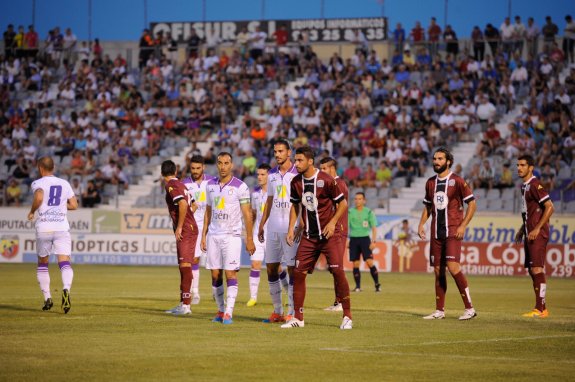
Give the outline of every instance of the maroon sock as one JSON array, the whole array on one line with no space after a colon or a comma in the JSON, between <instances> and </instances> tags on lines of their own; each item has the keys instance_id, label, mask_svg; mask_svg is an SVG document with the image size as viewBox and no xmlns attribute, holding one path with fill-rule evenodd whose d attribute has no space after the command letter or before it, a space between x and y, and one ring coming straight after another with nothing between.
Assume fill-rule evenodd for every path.
<instances>
[{"instance_id":1,"label":"maroon sock","mask_svg":"<svg viewBox=\"0 0 575 382\"><path fill-rule=\"evenodd\" d=\"M303 306L305 298L306 290L306 278L307 274L300 271L294 269L293 274L294 281L293 286L293 294L295 317L299 320L303 320Z\"/></svg>"},{"instance_id":2,"label":"maroon sock","mask_svg":"<svg viewBox=\"0 0 575 382\"><path fill-rule=\"evenodd\" d=\"M460 272L454 275L453 276L453 277L457 286L465 307L465 309L469 309L473 308L469 292L468 284L466 278L462 272Z\"/></svg>"},{"instance_id":3,"label":"maroon sock","mask_svg":"<svg viewBox=\"0 0 575 382\"><path fill-rule=\"evenodd\" d=\"M181 294L181 300L184 305L189 305L191 301L191 296L190 292L192 279L192 271L191 267L180 267L179 270L180 270L181 282L180 286Z\"/></svg>"},{"instance_id":4,"label":"maroon sock","mask_svg":"<svg viewBox=\"0 0 575 382\"><path fill-rule=\"evenodd\" d=\"M336 277L335 276L333 277L334 285L335 299L335 303L339 303L341 302L339 298L338 297L338 292L337 294L338 286L338 282Z\"/></svg>"},{"instance_id":5,"label":"maroon sock","mask_svg":"<svg viewBox=\"0 0 575 382\"><path fill-rule=\"evenodd\" d=\"M343 316L346 316L352 319L351 310L350 296L349 285L347 279L344 272L340 267L332 272L334 279L334 285L336 289L336 299L342 304L343 312Z\"/></svg>"},{"instance_id":6,"label":"maroon sock","mask_svg":"<svg viewBox=\"0 0 575 382\"><path fill-rule=\"evenodd\" d=\"M544 272L533 274L533 286L535 294L536 300L536 309L542 311L546 309L545 297L546 293L546 277Z\"/></svg>"},{"instance_id":7,"label":"maroon sock","mask_svg":"<svg viewBox=\"0 0 575 382\"><path fill-rule=\"evenodd\" d=\"M444 311L446 291L447 291L447 282L445 273L440 275L436 275L435 280L436 303L436 310Z\"/></svg>"}]
</instances>

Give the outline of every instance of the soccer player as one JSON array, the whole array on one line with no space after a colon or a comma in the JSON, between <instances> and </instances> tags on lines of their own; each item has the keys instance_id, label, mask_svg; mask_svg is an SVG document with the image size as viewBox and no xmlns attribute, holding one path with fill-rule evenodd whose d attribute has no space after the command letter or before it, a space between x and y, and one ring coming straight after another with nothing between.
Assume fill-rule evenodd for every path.
<instances>
[{"instance_id":1,"label":"soccer player","mask_svg":"<svg viewBox=\"0 0 575 382\"><path fill-rule=\"evenodd\" d=\"M184 178L182 181L195 201L197 208L194 212L194 218L198 227L198 232L202 233L203 227L205 210L207 205L206 196L206 188L208 181L215 177L205 174L205 163L204 158L200 155L194 155L191 159L190 169L191 177ZM195 256L192 265L192 283L191 290L192 296L191 305L199 304L200 300L199 288L200 272L200 258L205 255L200 246L202 240L197 240L195 250Z\"/></svg>"},{"instance_id":2,"label":"soccer player","mask_svg":"<svg viewBox=\"0 0 575 382\"><path fill-rule=\"evenodd\" d=\"M430 246L430 264L434 267L436 300L436 311L422 318L430 320L445 318L444 308L447 283L445 269L447 267L455 281L464 303L465 310L458 320L468 320L477 316L472 304L467 281L461 270L460 264L461 244L467 226L471 220L476 209L476 203L471 189L463 179L450 171L454 158L451 152L445 148L438 148L433 154L433 169L438 174L428 179L425 186L424 207L418 229L418 236L425 241L426 235L425 224L431 214L432 215ZM464 217L463 212L463 203L467 203L467 208Z\"/></svg>"},{"instance_id":3,"label":"soccer player","mask_svg":"<svg viewBox=\"0 0 575 382\"><path fill-rule=\"evenodd\" d=\"M325 172L334 178L340 190L344 194L344 198L348 203L349 191L346 183L337 173L337 169L338 165L336 160L331 157L326 157L321 159L320 164L320 170ZM337 224L341 227L342 242L346 244L348 232L348 214L343 214ZM324 309L327 311L343 311L342 304L338 301L336 296L334 303L330 306ZM334 278L334 291L338 289Z\"/></svg>"},{"instance_id":4,"label":"soccer player","mask_svg":"<svg viewBox=\"0 0 575 382\"><path fill-rule=\"evenodd\" d=\"M295 314L293 318L281 326L281 328L293 328L304 327L303 307L306 290L306 277L308 273L312 273L320 253L324 254L334 279L334 284L336 288L336 299L342 303L343 313L343 319L340 329L352 329L352 320L350 304L349 287L343 268L343 255L344 245L341 232L342 228L338 223L343 215L347 212L347 203L335 180L328 174L314 167L314 151L308 146L297 148L295 158L295 165L299 174L292 180L290 198L292 203L287 238L287 243L293 246L295 235L294 229L298 216L298 210L301 210L304 229L300 243L297 250L296 263L293 273Z\"/></svg>"},{"instance_id":5,"label":"soccer player","mask_svg":"<svg viewBox=\"0 0 575 382\"><path fill-rule=\"evenodd\" d=\"M192 282L192 267L198 234L198 228L193 215L194 205L194 200L187 191L186 187L176 176L177 172L177 168L174 162L170 160L165 160L161 166L161 175L165 184L166 197L166 201L170 216L172 220L177 246L177 252L180 275L180 304L174 308L165 312L177 315L184 315L191 314L191 295L190 290Z\"/></svg>"},{"instance_id":6,"label":"soccer player","mask_svg":"<svg viewBox=\"0 0 575 382\"><path fill-rule=\"evenodd\" d=\"M355 208L349 209L350 242L349 243L349 257L351 262L353 262L353 274L356 286L354 292L361 292L361 274L359 269L361 260L361 255L368 266L375 285L375 291L380 293L381 287L378 277L378 271L373 261L372 251L375 247L377 232L377 223L374 212L364 205L366 201L364 192L357 192L354 198ZM369 236L371 229L371 241Z\"/></svg>"},{"instance_id":7,"label":"soccer player","mask_svg":"<svg viewBox=\"0 0 575 382\"><path fill-rule=\"evenodd\" d=\"M209 180L206 191L207 200L201 246L202 250L207 251L207 257L206 268L211 270L213 295L218 307L217 316L211 321L226 324L232 324L233 311L238 291L237 273L240 267L241 252L242 216L245 223L246 235L246 249L251 257L255 251L253 239L253 225L250 204L250 192L248 187L245 183L233 176L233 159L231 154L227 152L220 152L217 157L217 167L220 178ZM227 296L225 305L224 300L223 274L225 273L227 283Z\"/></svg>"},{"instance_id":8,"label":"soccer player","mask_svg":"<svg viewBox=\"0 0 575 382\"><path fill-rule=\"evenodd\" d=\"M38 264L37 271L37 279L44 297L44 304L42 310L50 310L53 305L50 289L50 279L48 268L50 255L55 254L58 260L63 284L61 309L67 314L71 308L70 292L74 274L71 265L71 244L70 227L67 217L67 211L77 209L78 203L71 186L67 181L54 176L54 160L50 157L42 157L37 162L37 167L41 178L33 182L31 186L33 193L33 202L27 219L35 222L37 245Z\"/></svg>"},{"instance_id":9,"label":"soccer player","mask_svg":"<svg viewBox=\"0 0 575 382\"><path fill-rule=\"evenodd\" d=\"M291 206L290 195L290 185L293 178L297 175L297 171L291 160L292 151L288 140L280 139L274 145L274 155L278 166L272 169L268 176L268 184L267 188L268 196L263 215L258 228L258 238L261 243L266 242L265 260L267 268L268 280L274 312L263 322L272 323L283 322L292 318L294 313L293 304L293 282L292 275L295 263L296 250L295 246L288 246L286 240ZM285 263L288 269L289 279L288 288L288 315L284 318L282 302L282 286L287 282L285 271L281 271L281 263ZM263 230L269 218L267 233Z\"/></svg>"},{"instance_id":10,"label":"soccer player","mask_svg":"<svg viewBox=\"0 0 575 382\"><path fill-rule=\"evenodd\" d=\"M525 251L525 265L533 282L533 287L535 294L535 308L530 312L523 314L523 317L544 318L550 316L546 307L546 280L545 271L546 247L549 240L549 220L554 211L554 206L547 192L533 173L535 162L533 157L529 155L521 155L517 161L517 169L519 177L524 181L521 187L522 202L521 209L523 224L516 234L515 240L518 244L523 242Z\"/></svg>"},{"instance_id":11,"label":"soccer player","mask_svg":"<svg viewBox=\"0 0 575 382\"><path fill-rule=\"evenodd\" d=\"M271 167L267 164L261 164L256 171L258 185L252 194L251 200L252 212L252 218L255 223L254 226L259 227L259 224L262 218L268 196L267 192L268 174ZM251 268L249 277L250 297L246 305L249 307L254 307L257 303L257 297L259 286L261 265L265 255L265 243L260 243L257 237L257 233L254 232L255 251L251 258ZM264 237L266 233L265 230L264 226Z\"/></svg>"}]
</instances>

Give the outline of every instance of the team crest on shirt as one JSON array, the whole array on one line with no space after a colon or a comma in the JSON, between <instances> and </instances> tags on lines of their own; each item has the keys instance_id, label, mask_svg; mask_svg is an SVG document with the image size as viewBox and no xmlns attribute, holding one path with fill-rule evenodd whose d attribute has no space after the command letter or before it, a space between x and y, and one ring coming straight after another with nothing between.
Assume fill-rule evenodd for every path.
<instances>
[{"instance_id":1,"label":"team crest on shirt","mask_svg":"<svg viewBox=\"0 0 575 382\"><path fill-rule=\"evenodd\" d=\"M230 189L228 192L229 195L233 195L233 189Z\"/></svg>"},{"instance_id":2,"label":"team crest on shirt","mask_svg":"<svg viewBox=\"0 0 575 382\"><path fill-rule=\"evenodd\" d=\"M527 184L525 187L525 192L528 192L530 189L530 184Z\"/></svg>"},{"instance_id":3,"label":"team crest on shirt","mask_svg":"<svg viewBox=\"0 0 575 382\"><path fill-rule=\"evenodd\" d=\"M434 197L434 203L437 209L439 210L443 210L447 207L448 203L448 198L446 193L442 191L436 192L436 193Z\"/></svg>"},{"instance_id":4,"label":"team crest on shirt","mask_svg":"<svg viewBox=\"0 0 575 382\"><path fill-rule=\"evenodd\" d=\"M455 186L455 181L454 179L450 179L448 183L448 186Z\"/></svg>"},{"instance_id":5,"label":"team crest on shirt","mask_svg":"<svg viewBox=\"0 0 575 382\"><path fill-rule=\"evenodd\" d=\"M174 188L170 186L168 189L168 192L172 192L174 189Z\"/></svg>"},{"instance_id":6,"label":"team crest on shirt","mask_svg":"<svg viewBox=\"0 0 575 382\"><path fill-rule=\"evenodd\" d=\"M320 180L317 181L317 187L319 188L323 188L324 186L324 181L320 179Z\"/></svg>"},{"instance_id":7,"label":"team crest on shirt","mask_svg":"<svg viewBox=\"0 0 575 382\"><path fill-rule=\"evenodd\" d=\"M314 193L308 191L303 194L302 199L302 203L306 208L308 211L313 212L317 211L318 202L317 198Z\"/></svg>"},{"instance_id":8,"label":"team crest on shirt","mask_svg":"<svg viewBox=\"0 0 575 382\"><path fill-rule=\"evenodd\" d=\"M222 210L226 209L225 208L225 199L224 197L216 196L215 198L214 196L215 208L215 209Z\"/></svg>"}]
</instances>

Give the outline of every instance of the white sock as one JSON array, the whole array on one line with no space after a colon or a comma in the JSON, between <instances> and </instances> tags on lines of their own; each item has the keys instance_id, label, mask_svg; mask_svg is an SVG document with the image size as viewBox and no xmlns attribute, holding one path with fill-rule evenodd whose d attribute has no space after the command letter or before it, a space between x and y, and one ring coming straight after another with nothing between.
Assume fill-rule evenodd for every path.
<instances>
[{"instance_id":1,"label":"white sock","mask_svg":"<svg viewBox=\"0 0 575 382\"><path fill-rule=\"evenodd\" d=\"M293 289L293 284L294 283L290 282L288 288L288 315L294 315L294 308Z\"/></svg>"},{"instance_id":2,"label":"white sock","mask_svg":"<svg viewBox=\"0 0 575 382\"><path fill-rule=\"evenodd\" d=\"M224 288L222 283L221 285L217 286L212 285L212 290L214 298L218 307L218 312L223 312L224 310L224 296L223 298L224 292Z\"/></svg>"},{"instance_id":3,"label":"white sock","mask_svg":"<svg viewBox=\"0 0 575 382\"><path fill-rule=\"evenodd\" d=\"M284 270L280 273L279 278L283 289L287 294L288 292L289 280L288 273Z\"/></svg>"},{"instance_id":4,"label":"white sock","mask_svg":"<svg viewBox=\"0 0 575 382\"><path fill-rule=\"evenodd\" d=\"M191 288L192 295L199 295L199 285L200 273L199 264L193 264L192 267L192 276L193 276Z\"/></svg>"},{"instance_id":5,"label":"white sock","mask_svg":"<svg viewBox=\"0 0 575 382\"><path fill-rule=\"evenodd\" d=\"M38 264L37 271L37 278L39 285L44 297L44 300L51 298L50 285L50 277L48 269L48 263L44 264Z\"/></svg>"},{"instance_id":6,"label":"white sock","mask_svg":"<svg viewBox=\"0 0 575 382\"><path fill-rule=\"evenodd\" d=\"M237 279L230 279L228 280L227 281L227 294L226 303L225 314L229 315L230 317L233 316L233 312L237 295L238 293L238 283Z\"/></svg>"},{"instance_id":7,"label":"white sock","mask_svg":"<svg viewBox=\"0 0 575 382\"><path fill-rule=\"evenodd\" d=\"M257 270L251 269L250 274L249 281L250 293L251 299L257 300L257 296L259 287L260 279L260 270Z\"/></svg>"},{"instance_id":8,"label":"white sock","mask_svg":"<svg viewBox=\"0 0 575 382\"><path fill-rule=\"evenodd\" d=\"M66 290L70 291L73 279L74 274L70 262L66 261L58 262L61 272L63 287L63 289L68 289Z\"/></svg>"},{"instance_id":9,"label":"white sock","mask_svg":"<svg viewBox=\"0 0 575 382\"><path fill-rule=\"evenodd\" d=\"M279 280L271 281L268 280L269 283L270 293L271 298L274 309L274 313L281 314L283 314L282 299L282 289Z\"/></svg>"}]
</instances>

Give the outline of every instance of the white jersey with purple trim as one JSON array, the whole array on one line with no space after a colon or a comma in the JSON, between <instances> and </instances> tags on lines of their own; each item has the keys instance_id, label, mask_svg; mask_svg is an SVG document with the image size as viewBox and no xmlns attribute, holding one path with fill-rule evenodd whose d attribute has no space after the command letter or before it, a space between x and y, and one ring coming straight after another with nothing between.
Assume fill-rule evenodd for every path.
<instances>
[{"instance_id":1,"label":"white jersey with purple trim","mask_svg":"<svg viewBox=\"0 0 575 382\"><path fill-rule=\"evenodd\" d=\"M268 174L267 196L273 196L273 201L270 207L270 214L267 224L269 232L283 233L287 233L288 229L290 210L292 204L290 200L291 184L292 179L298 174L294 164L286 173L282 175L278 167L273 168Z\"/></svg>"},{"instance_id":2,"label":"white jersey with purple trim","mask_svg":"<svg viewBox=\"0 0 575 382\"><path fill-rule=\"evenodd\" d=\"M43 199L42 203L36 212L37 216L35 223L36 232L46 232L69 231L70 227L67 217L67 201L75 195L73 190L68 181L54 176L45 176L32 183L31 188L33 193L40 189L43 190Z\"/></svg>"},{"instance_id":3,"label":"white jersey with purple trim","mask_svg":"<svg viewBox=\"0 0 575 382\"><path fill-rule=\"evenodd\" d=\"M250 203L250 192L248 186L242 181L233 176L230 181L222 186L217 178L208 181L206 192L207 203L211 206L211 218L208 230L209 234L219 235L230 234L237 236L242 235L242 218L241 205Z\"/></svg>"},{"instance_id":4,"label":"white jersey with purple trim","mask_svg":"<svg viewBox=\"0 0 575 382\"><path fill-rule=\"evenodd\" d=\"M267 192L264 192L262 188L258 186L254 190L251 196L251 208L256 211L256 219L254 225L255 229L254 230L254 237L257 236L257 228L260 224L268 197ZM268 223L267 221L264 227L264 239L267 234L267 229Z\"/></svg>"},{"instance_id":5,"label":"white jersey with purple trim","mask_svg":"<svg viewBox=\"0 0 575 382\"><path fill-rule=\"evenodd\" d=\"M199 232L203 228L204 218L206 208L207 204L206 191L207 185L210 180L215 179L214 177L204 174L202 179L199 183L195 181L190 177L185 177L182 181L186 187L186 188L195 201L197 208L194 213L194 217L198 226Z\"/></svg>"}]
</instances>

